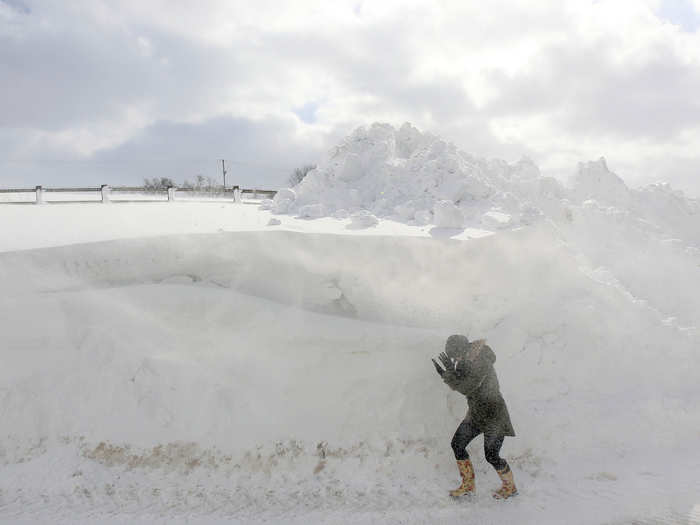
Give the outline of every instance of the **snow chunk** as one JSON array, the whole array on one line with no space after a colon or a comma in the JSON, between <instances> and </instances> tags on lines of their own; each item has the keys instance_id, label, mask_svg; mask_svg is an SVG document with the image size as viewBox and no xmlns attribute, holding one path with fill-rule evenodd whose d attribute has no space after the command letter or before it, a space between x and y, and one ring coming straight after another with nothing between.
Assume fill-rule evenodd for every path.
<instances>
[{"instance_id":1,"label":"snow chunk","mask_svg":"<svg viewBox=\"0 0 700 525\"><path fill-rule=\"evenodd\" d=\"M490 228L494 228L498 229L507 227L511 225L512 221L511 215L496 210L492 210L485 213L482 217L482 221L486 226Z\"/></svg>"},{"instance_id":2,"label":"snow chunk","mask_svg":"<svg viewBox=\"0 0 700 525\"><path fill-rule=\"evenodd\" d=\"M326 215L326 210L324 204L309 204L303 206L299 208L298 213L300 217L305 218L318 218L322 217Z\"/></svg>"},{"instance_id":3,"label":"snow chunk","mask_svg":"<svg viewBox=\"0 0 700 525\"><path fill-rule=\"evenodd\" d=\"M436 227L443 228L463 228L464 224L464 216L461 210L453 203L447 200L443 200L436 203L434 209L434 223Z\"/></svg>"},{"instance_id":4,"label":"snow chunk","mask_svg":"<svg viewBox=\"0 0 700 525\"><path fill-rule=\"evenodd\" d=\"M512 164L503 160L474 157L435 135L421 131L407 123L398 128L381 122L358 128L326 154L297 186L280 190L272 202L262 205L275 213L295 214L303 218L334 217L343 220L362 209L379 220L385 218L415 226L434 225L441 228L484 227L495 231L540 223L546 218L573 228L567 234L584 235L584 230L595 237L594 228L603 231L613 224L655 235L666 232L664 236L682 238L686 246L700 246L696 225L700 214L700 204L665 184L654 184L642 190L630 190L618 176L610 170L604 158L579 164L571 187L565 186L556 179L542 174L535 163L526 157Z\"/></svg>"},{"instance_id":5,"label":"snow chunk","mask_svg":"<svg viewBox=\"0 0 700 525\"><path fill-rule=\"evenodd\" d=\"M296 200L297 196L296 191L288 187L280 190L275 194L271 208L274 213L288 213Z\"/></svg>"},{"instance_id":6,"label":"snow chunk","mask_svg":"<svg viewBox=\"0 0 700 525\"><path fill-rule=\"evenodd\" d=\"M271 218L267 224L267 226L276 226L281 225L281 221L279 219L275 218Z\"/></svg>"},{"instance_id":7,"label":"snow chunk","mask_svg":"<svg viewBox=\"0 0 700 525\"><path fill-rule=\"evenodd\" d=\"M276 203L285 200L295 201L297 197L296 190L289 188L285 188L278 190L274 197L273 202Z\"/></svg>"},{"instance_id":8,"label":"snow chunk","mask_svg":"<svg viewBox=\"0 0 700 525\"><path fill-rule=\"evenodd\" d=\"M434 220L439 227L464 228L466 218L477 222L483 211L495 206L505 207L504 211L517 217L522 202L520 184L531 193L536 193L539 170L530 159L524 159L513 165L500 161L491 161L475 158L457 149L455 145L429 133L423 133L407 122L398 129L386 123L376 123L368 127L360 127L337 146L291 191L287 189L279 191L272 209L280 213L296 213L305 217L333 216L337 210L359 211L364 209L379 218L389 218L411 224L423 224ZM309 205L323 205L323 210L316 208L308 208ZM517 195L503 196L515 188Z\"/></svg>"},{"instance_id":9,"label":"snow chunk","mask_svg":"<svg viewBox=\"0 0 700 525\"><path fill-rule=\"evenodd\" d=\"M415 220L416 224L421 225L427 225L431 223L433 219L432 213L427 210L421 210L415 213Z\"/></svg>"},{"instance_id":10,"label":"snow chunk","mask_svg":"<svg viewBox=\"0 0 700 525\"><path fill-rule=\"evenodd\" d=\"M292 207L293 201L286 199L282 199L273 203L271 210L272 212L280 214L288 213L291 207Z\"/></svg>"},{"instance_id":11,"label":"snow chunk","mask_svg":"<svg viewBox=\"0 0 700 525\"><path fill-rule=\"evenodd\" d=\"M369 212L365 210L360 211L352 214L350 218L351 222L350 227L354 229L362 229L374 226L378 224L378 220L376 216Z\"/></svg>"},{"instance_id":12,"label":"snow chunk","mask_svg":"<svg viewBox=\"0 0 700 525\"><path fill-rule=\"evenodd\" d=\"M621 178L609 170L605 158L601 157L598 161L579 163L577 172L573 178L573 196L580 202L588 200L593 200L615 205L628 205L631 198L630 191Z\"/></svg>"},{"instance_id":13,"label":"snow chunk","mask_svg":"<svg viewBox=\"0 0 700 525\"><path fill-rule=\"evenodd\" d=\"M397 218L404 221L409 221L414 219L417 209L416 202L411 200L405 203L401 203L394 207L394 212Z\"/></svg>"}]
</instances>

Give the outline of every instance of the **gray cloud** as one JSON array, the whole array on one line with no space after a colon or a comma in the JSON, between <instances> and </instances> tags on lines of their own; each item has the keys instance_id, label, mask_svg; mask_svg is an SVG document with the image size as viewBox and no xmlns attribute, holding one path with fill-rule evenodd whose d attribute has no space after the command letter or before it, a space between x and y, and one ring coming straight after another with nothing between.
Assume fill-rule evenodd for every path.
<instances>
[{"instance_id":1,"label":"gray cloud","mask_svg":"<svg viewBox=\"0 0 700 525\"><path fill-rule=\"evenodd\" d=\"M156 176L162 170L167 171L167 176L179 181L201 174L215 176L220 174L219 158L226 159L231 177L229 181L248 186L258 184L276 186L284 183L294 168L316 159L320 153L319 149L295 137L296 127L293 120L272 118L257 122L238 118L218 117L199 124L160 122L150 126L126 143L116 148L99 152L93 158L94 162L114 167L121 164L120 169L127 167L135 182L146 176Z\"/></svg>"},{"instance_id":2,"label":"gray cloud","mask_svg":"<svg viewBox=\"0 0 700 525\"><path fill-rule=\"evenodd\" d=\"M30 159L12 160L3 155L0 161L0 186L27 186L26 175L33 174L29 187L39 183L48 186L111 184L140 184L145 177L169 177L178 182L201 175L221 179L220 158L226 159L228 173L227 182L244 186L277 187L283 185L294 168L316 160L322 152L321 148L298 137L296 123L290 119L269 118L258 122L240 118L218 117L197 124L160 121L147 127L126 142L116 147L101 150L87 157L66 154L49 148L39 149ZM0 150L16 148L16 141L0 134Z\"/></svg>"},{"instance_id":3,"label":"gray cloud","mask_svg":"<svg viewBox=\"0 0 700 525\"><path fill-rule=\"evenodd\" d=\"M169 115L175 118L207 109L224 94L242 82L245 76L236 74L242 67L233 51L214 53L176 37L149 29L106 28L97 24L71 24L50 30L39 29L35 20L21 37L0 36L0 76L12 81L0 83L0 126L19 126L47 130L58 130L73 125L118 118L132 107L142 108L157 118Z\"/></svg>"},{"instance_id":4,"label":"gray cloud","mask_svg":"<svg viewBox=\"0 0 700 525\"><path fill-rule=\"evenodd\" d=\"M489 104L488 112L496 116L520 114L549 114L558 128L577 135L614 134L626 138L669 139L686 129L697 125L700 118L700 99L694 94L700 92L700 65L688 65L667 46L655 46L652 56L643 62L631 64L622 69L612 61L613 42L608 40L588 46L554 46L545 50L530 70L510 78L500 72L492 72L490 77L499 95Z\"/></svg>"},{"instance_id":5,"label":"gray cloud","mask_svg":"<svg viewBox=\"0 0 700 525\"><path fill-rule=\"evenodd\" d=\"M624 145L627 157L619 163L641 181L643 164L634 164L633 149L656 144L655 157L688 158L687 133L698 128L700 120L700 64L689 51L692 40L677 40L666 24L663 34L631 44L616 29L591 37L561 1L533 8L529 2L498 4L499 14L463 3L429 4L370 13L377 5L352 5L340 18L314 19L315 10L299 7L305 15L293 20L260 14L256 8L214 2L198 8L74 1L57 4L20 0L0 0L0 75L5 81L0 84L0 185L19 180L31 185L47 177L46 163L53 163L50 176L62 181L135 182L160 170L177 179L216 172L216 158L226 157L241 163L241 176L271 184L281 182L287 169L316 159L320 152L358 125L386 119L397 125L407 120L453 141L470 153L515 159L523 154L546 161L552 143L574 161L605 155L615 164L616 145ZM524 120L537 117L537 133L497 133L498 119ZM489 95L484 106L474 81ZM653 16L646 14L641 24L653 24ZM481 53L494 60L478 61ZM532 47L534 54L517 54Z\"/></svg>"}]
</instances>

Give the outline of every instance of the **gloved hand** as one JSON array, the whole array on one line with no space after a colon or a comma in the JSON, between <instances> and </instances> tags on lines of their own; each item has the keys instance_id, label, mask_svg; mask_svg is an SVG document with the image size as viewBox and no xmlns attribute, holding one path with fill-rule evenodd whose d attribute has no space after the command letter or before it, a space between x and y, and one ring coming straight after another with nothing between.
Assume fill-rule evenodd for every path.
<instances>
[{"instance_id":1,"label":"gloved hand","mask_svg":"<svg viewBox=\"0 0 700 525\"><path fill-rule=\"evenodd\" d=\"M449 388L453 390L457 390L457 385L459 381L454 370L447 369L442 376L443 381L446 383Z\"/></svg>"},{"instance_id":2,"label":"gloved hand","mask_svg":"<svg viewBox=\"0 0 700 525\"><path fill-rule=\"evenodd\" d=\"M445 369L453 371L455 367L453 361L445 352L441 352L438 357L442 364Z\"/></svg>"},{"instance_id":3,"label":"gloved hand","mask_svg":"<svg viewBox=\"0 0 700 525\"><path fill-rule=\"evenodd\" d=\"M456 379L462 379L467 376L471 369L471 363L463 358L452 359L444 352L439 355L439 359L440 359L443 365L446 370L454 371Z\"/></svg>"},{"instance_id":4,"label":"gloved hand","mask_svg":"<svg viewBox=\"0 0 700 525\"><path fill-rule=\"evenodd\" d=\"M442 377L445 371L435 360L436 359L431 359L438 374Z\"/></svg>"}]
</instances>

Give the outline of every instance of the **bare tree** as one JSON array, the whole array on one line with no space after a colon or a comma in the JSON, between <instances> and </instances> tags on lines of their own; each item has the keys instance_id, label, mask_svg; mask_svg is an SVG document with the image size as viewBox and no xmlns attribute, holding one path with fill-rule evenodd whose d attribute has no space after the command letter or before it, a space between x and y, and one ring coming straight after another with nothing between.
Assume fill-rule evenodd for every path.
<instances>
[{"instance_id":1,"label":"bare tree","mask_svg":"<svg viewBox=\"0 0 700 525\"><path fill-rule=\"evenodd\" d=\"M294 187L302 181L310 171L316 168L316 165L308 164L301 167L296 168L290 176L289 179L289 183L290 187Z\"/></svg>"},{"instance_id":2,"label":"bare tree","mask_svg":"<svg viewBox=\"0 0 700 525\"><path fill-rule=\"evenodd\" d=\"M194 182L188 179L184 180L180 188L191 190L196 193L222 193L224 190L222 183L217 179L208 176L206 177L198 173L195 177Z\"/></svg>"},{"instance_id":3,"label":"bare tree","mask_svg":"<svg viewBox=\"0 0 700 525\"><path fill-rule=\"evenodd\" d=\"M164 177L159 178L155 177L152 179L144 178L143 184L145 189L153 191L161 190L165 190L169 187L174 187L177 185L170 178Z\"/></svg>"}]
</instances>

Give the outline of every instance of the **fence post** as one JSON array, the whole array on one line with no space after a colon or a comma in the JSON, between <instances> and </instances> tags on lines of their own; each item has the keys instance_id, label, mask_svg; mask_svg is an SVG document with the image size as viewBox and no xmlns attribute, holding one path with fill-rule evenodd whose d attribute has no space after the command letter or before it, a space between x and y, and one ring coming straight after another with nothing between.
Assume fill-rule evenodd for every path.
<instances>
[{"instance_id":1,"label":"fence post","mask_svg":"<svg viewBox=\"0 0 700 525\"><path fill-rule=\"evenodd\" d=\"M256 200L258 199L258 191L259 190L255 189L253 191L253 199Z\"/></svg>"},{"instance_id":2,"label":"fence post","mask_svg":"<svg viewBox=\"0 0 700 525\"><path fill-rule=\"evenodd\" d=\"M41 185L37 185L35 189L36 195L36 204L44 204L43 193L43 189Z\"/></svg>"},{"instance_id":3,"label":"fence post","mask_svg":"<svg viewBox=\"0 0 700 525\"><path fill-rule=\"evenodd\" d=\"M167 188L168 202L172 202L175 201L175 194L176 188L171 186Z\"/></svg>"},{"instance_id":4,"label":"fence post","mask_svg":"<svg viewBox=\"0 0 700 525\"><path fill-rule=\"evenodd\" d=\"M241 198L241 191L239 187L237 186L235 186L233 192L234 203L240 203L242 199Z\"/></svg>"},{"instance_id":5,"label":"fence post","mask_svg":"<svg viewBox=\"0 0 700 525\"><path fill-rule=\"evenodd\" d=\"M101 194L102 204L106 204L110 202L110 199L111 189L109 185L104 184L102 185L101 186Z\"/></svg>"}]
</instances>

